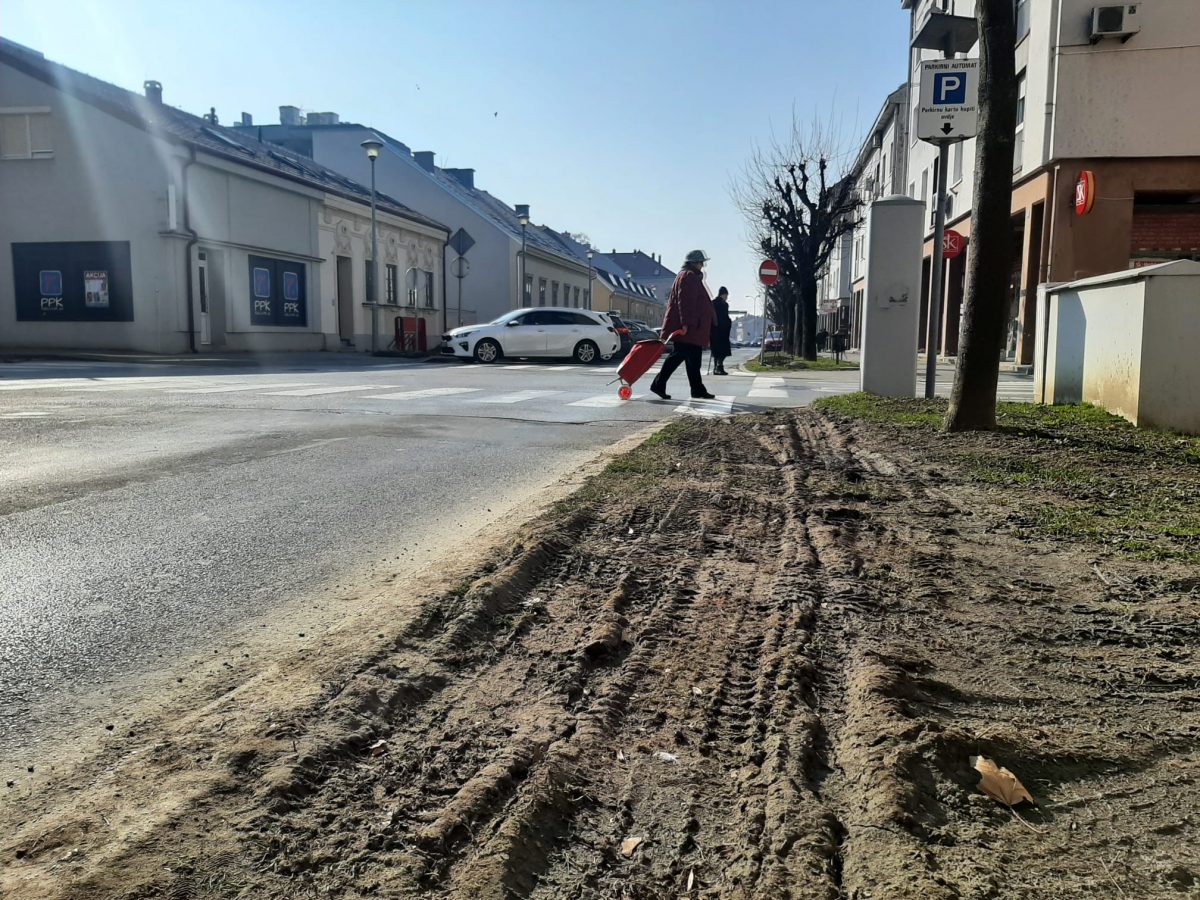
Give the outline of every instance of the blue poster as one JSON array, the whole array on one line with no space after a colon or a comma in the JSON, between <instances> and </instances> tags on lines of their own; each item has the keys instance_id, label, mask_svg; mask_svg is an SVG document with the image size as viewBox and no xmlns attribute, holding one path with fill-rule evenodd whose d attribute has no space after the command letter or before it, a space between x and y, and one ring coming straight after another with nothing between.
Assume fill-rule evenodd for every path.
<instances>
[{"instance_id":1,"label":"blue poster","mask_svg":"<svg viewBox=\"0 0 1200 900\"><path fill-rule=\"evenodd\" d=\"M59 270L43 270L39 272L40 292L43 296L51 296L60 297L63 293L63 283L62 272Z\"/></svg>"},{"instance_id":2,"label":"blue poster","mask_svg":"<svg viewBox=\"0 0 1200 900\"><path fill-rule=\"evenodd\" d=\"M253 270L253 289L255 298L262 299L269 299L271 296L271 286L270 269L256 266Z\"/></svg>"},{"instance_id":3,"label":"blue poster","mask_svg":"<svg viewBox=\"0 0 1200 900\"><path fill-rule=\"evenodd\" d=\"M299 277L296 272L284 270L282 279L284 299L288 301L295 301L299 300Z\"/></svg>"}]
</instances>

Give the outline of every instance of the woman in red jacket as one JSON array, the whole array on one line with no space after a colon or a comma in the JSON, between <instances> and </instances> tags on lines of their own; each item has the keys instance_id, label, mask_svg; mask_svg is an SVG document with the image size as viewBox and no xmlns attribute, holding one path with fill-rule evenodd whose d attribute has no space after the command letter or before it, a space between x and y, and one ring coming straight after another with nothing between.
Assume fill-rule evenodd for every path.
<instances>
[{"instance_id":1,"label":"woman in red jacket","mask_svg":"<svg viewBox=\"0 0 1200 900\"><path fill-rule=\"evenodd\" d=\"M665 341L673 333L680 332L674 339L674 349L649 387L651 391L664 400L671 399L666 390L668 379L682 363L685 367L693 399L715 399L702 382L701 363L703 351L709 346L713 317L712 301L703 280L702 272L704 265L709 259L700 249L687 254L684 266L675 281L670 292L662 328L662 336Z\"/></svg>"}]
</instances>

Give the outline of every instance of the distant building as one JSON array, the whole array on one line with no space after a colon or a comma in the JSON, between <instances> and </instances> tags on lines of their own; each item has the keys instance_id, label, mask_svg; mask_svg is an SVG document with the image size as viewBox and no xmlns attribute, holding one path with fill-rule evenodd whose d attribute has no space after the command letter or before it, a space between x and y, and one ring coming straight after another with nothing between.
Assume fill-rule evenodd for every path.
<instances>
[{"instance_id":1,"label":"distant building","mask_svg":"<svg viewBox=\"0 0 1200 900\"><path fill-rule=\"evenodd\" d=\"M36 51L0 39L0 346L17 349L101 349L177 353L192 350L370 350L371 320L363 289L370 250L370 193L364 185L290 151L218 125L215 114L202 118L164 104L162 85L147 81L142 96L49 61ZM404 272L412 273L417 301L405 312L414 332L436 337L443 324L442 256L448 229L384 194L379 199L380 301ZM379 321L380 350L390 341L390 322Z\"/></svg>"},{"instance_id":2,"label":"distant building","mask_svg":"<svg viewBox=\"0 0 1200 900\"><path fill-rule=\"evenodd\" d=\"M376 164L376 179L379 189L404 199L404 203L445 224L454 232L463 228L474 243L465 255L464 278L456 278L458 253L449 245L445 250L450 326L491 320L509 310L526 306L555 306L589 308L587 259L570 252L553 232L530 221L523 229L519 217L529 209L512 207L475 184L475 169L437 167L434 151L411 151L404 143L373 128L341 122L335 113L311 113L304 119L296 107L280 107L281 124L238 126L238 130L298 152L355 180L370 182L370 164L360 144L370 137L385 143ZM462 288L461 311L458 305L458 288Z\"/></svg>"},{"instance_id":3,"label":"distant building","mask_svg":"<svg viewBox=\"0 0 1200 900\"><path fill-rule=\"evenodd\" d=\"M607 255L622 272L627 272L641 284L650 288L660 304L665 305L669 297L670 291L682 263L674 269L663 264L661 255L647 254L639 250L628 252L619 252L615 250Z\"/></svg>"}]
</instances>

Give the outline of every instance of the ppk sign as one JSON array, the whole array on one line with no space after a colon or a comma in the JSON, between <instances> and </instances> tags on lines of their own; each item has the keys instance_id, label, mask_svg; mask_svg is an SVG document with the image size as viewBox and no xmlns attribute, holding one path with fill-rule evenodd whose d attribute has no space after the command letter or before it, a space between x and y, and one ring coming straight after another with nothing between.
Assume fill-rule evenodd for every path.
<instances>
[{"instance_id":1,"label":"ppk sign","mask_svg":"<svg viewBox=\"0 0 1200 900\"><path fill-rule=\"evenodd\" d=\"M949 60L930 60L922 63L917 118L917 137L921 140L937 143L957 141L977 135L979 59L953 59Z\"/></svg>"}]
</instances>

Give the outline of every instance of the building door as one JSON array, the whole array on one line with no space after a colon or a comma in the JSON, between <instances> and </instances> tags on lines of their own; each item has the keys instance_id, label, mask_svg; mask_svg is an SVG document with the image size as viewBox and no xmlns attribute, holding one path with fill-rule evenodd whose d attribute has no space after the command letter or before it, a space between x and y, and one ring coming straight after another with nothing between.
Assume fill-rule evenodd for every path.
<instances>
[{"instance_id":1,"label":"building door","mask_svg":"<svg viewBox=\"0 0 1200 900\"><path fill-rule=\"evenodd\" d=\"M338 324L339 337L345 342L352 343L354 339L354 314L352 261L350 257L338 256L336 261Z\"/></svg>"},{"instance_id":2,"label":"building door","mask_svg":"<svg viewBox=\"0 0 1200 900\"><path fill-rule=\"evenodd\" d=\"M212 344L212 334L210 317L209 281L208 276L207 251L198 251L198 293L200 344L206 346Z\"/></svg>"}]
</instances>

